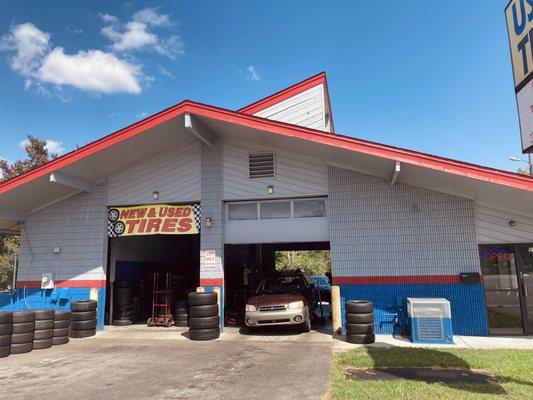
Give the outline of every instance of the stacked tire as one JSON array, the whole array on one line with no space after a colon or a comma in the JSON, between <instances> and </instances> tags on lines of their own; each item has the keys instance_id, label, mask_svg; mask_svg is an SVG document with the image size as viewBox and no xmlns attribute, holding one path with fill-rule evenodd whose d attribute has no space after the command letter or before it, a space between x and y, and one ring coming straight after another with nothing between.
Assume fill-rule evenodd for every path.
<instances>
[{"instance_id":1,"label":"stacked tire","mask_svg":"<svg viewBox=\"0 0 533 400\"><path fill-rule=\"evenodd\" d=\"M134 312L133 289L129 281L117 281L115 285L113 298L114 302L113 311L113 325L122 326L131 325L134 318Z\"/></svg>"},{"instance_id":2,"label":"stacked tire","mask_svg":"<svg viewBox=\"0 0 533 400\"><path fill-rule=\"evenodd\" d=\"M93 336L96 334L97 316L97 300L83 300L74 302L71 305L71 312L70 335L71 338L83 338Z\"/></svg>"},{"instance_id":3,"label":"stacked tire","mask_svg":"<svg viewBox=\"0 0 533 400\"><path fill-rule=\"evenodd\" d=\"M374 306L371 301L347 301L345 306L346 324L346 340L348 343L361 344L369 344L375 342L374 313Z\"/></svg>"},{"instance_id":4,"label":"stacked tire","mask_svg":"<svg viewBox=\"0 0 533 400\"><path fill-rule=\"evenodd\" d=\"M180 327L187 327L188 325L188 316L189 318L188 304L187 300L178 300L175 302L174 317L174 322L175 326Z\"/></svg>"},{"instance_id":5,"label":"stacked tire","mask_svg":"<svg viewBox=\"0 0 533 400\"><path fill-rule=\"evenodd\" d=\"M65 344L69 342L70 329L71 319L71 311L62 311L56 310L54 315L53 336L53 346Z\"/></svg>"},{"instance_id":6,"label":"stacked tire","mask_svg":"<svg viewBox=\"0 0 533 400\"><path fill-rule=\"evenodd\" d=\"M189 314L189 338L192 340L210 340L217 339L220 335L220 322L218 302L218 297L216 292L193 292L188 294Z\"/></svg>"},{"instance_id":7,"label":"stacked tire","mask_svg":"<svg viewBox=\"0 0 533 400\"><path fill-rule=\"evenodd\" d=\"M13 316L11 312L0 312L0 358L7 357L10 353L11 340L13 325Z\"/></svg>"},{"instance_id":8,"label":"stacked tire","mask_svg":"<svg viewBox=\"0 0 533 400\"><path fill-rule=\"evenodd\" d=\"M20 354L29 352L33 350L33 345L35 325L35 312L32 310L25 310L27 311L13 312L12 316L13 320L13 324L10 349L10 354Z\"/></svg>"},{"instance_id":9,"label":"stacked tire","mask_svg":"<svg viewBox=\"0 0 533 400\"><path fill-rule=\"evenodd\" d=\"M54 323L54 319L55 311L51 309L40 309L34 310L35 316L35 327L33 339L33 350L44 349L52 347L53 343Z\"/></svg>"}]
</instances>

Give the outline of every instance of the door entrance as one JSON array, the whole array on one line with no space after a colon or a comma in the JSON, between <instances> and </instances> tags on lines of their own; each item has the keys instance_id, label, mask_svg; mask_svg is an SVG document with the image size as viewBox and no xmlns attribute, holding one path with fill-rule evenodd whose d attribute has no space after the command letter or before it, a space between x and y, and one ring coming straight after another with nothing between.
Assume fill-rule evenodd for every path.
<instances>
[{"instance_id":1,"label":"door entrance","mask_svg":"<svg viewBox=\"0 0 533 400\"><path fill-rule=\"evenodd\" d=\"M533 333L533 244L505 244L501 245L486 245L480 246L482 274L483 274L486 305L488 310L489 333L497 335L519 335Z\"/></svg>"}]
</instances>

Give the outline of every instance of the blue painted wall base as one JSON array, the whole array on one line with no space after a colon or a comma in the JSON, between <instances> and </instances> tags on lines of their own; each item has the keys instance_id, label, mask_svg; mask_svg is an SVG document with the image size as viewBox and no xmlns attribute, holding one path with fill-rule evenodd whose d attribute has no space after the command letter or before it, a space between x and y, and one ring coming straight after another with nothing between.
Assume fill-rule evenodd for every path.
<instances>
[{"instance_id":1,"label":"blue painted wall base","mask_svg":"<svg viewBox=\"0 0 533 400\"><path fill-rule=\"evenodd\" d=\"M340 285L341 295L342 300L369 300L374 302L375 312L375 324L376 333L387 334L393 334L393 320L398 299L406 297L435 297L444 298L450 301L453 327L453 333L457 335L476 336L488 336L487 316L482 282L472 284L374 284ZM344 317L343 319L343 332L344 330Z\"/></svg>"}]
</instances>

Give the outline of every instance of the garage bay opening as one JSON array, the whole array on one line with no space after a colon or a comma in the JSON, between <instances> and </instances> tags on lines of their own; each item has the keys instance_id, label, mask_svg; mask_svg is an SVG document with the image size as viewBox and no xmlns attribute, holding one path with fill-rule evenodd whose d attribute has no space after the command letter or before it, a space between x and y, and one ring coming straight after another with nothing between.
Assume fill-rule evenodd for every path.
<instances>
[{"instance_id":1,"label":"garage bay opening","mask_svg":"<svg viewBox=\"0 0 533 400\"><path fill-rule=\"evenodd\" d=\"M116 325L147 324L153 313L164 322L165 313L173 315L179 302L185 300L189 292L194 291L199 284L200 272L200 251L199 220L195 205L151 205L122 208L109 208L109 231L106 312L106 323Z\"/></svg>"}]
</instances>

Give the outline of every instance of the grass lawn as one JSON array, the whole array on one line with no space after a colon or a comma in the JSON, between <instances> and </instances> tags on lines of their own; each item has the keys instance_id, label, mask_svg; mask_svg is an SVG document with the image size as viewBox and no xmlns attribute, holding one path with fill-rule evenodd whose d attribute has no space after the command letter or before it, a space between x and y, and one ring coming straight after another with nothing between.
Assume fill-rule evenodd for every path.
<instances>
[{"instance_id":1,"label":"grass lawn","mask_svg":"<svg viewBox=\"0 0 533 400\"><path fill-rule=\"evenodd\" d=\"M378 399L382 400L445 399L533 399L533 350L465 350L461 349L375 348L368 347L339 352L334 357L332 368L331 384L327 400ZM437 383L428 383L404 379L392 381L353 381L345 378L346 368L357 368L388 367L417 367L462 368L490 371L499 383L495 384L456 385Z\"/></svg>"}]
</instances>

